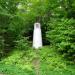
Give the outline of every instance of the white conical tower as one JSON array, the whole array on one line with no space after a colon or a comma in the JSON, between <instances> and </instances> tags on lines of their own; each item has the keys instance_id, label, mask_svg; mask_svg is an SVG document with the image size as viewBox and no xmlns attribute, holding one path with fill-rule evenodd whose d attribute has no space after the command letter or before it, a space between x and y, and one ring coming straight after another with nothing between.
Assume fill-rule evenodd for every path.
<instances>
[{"instance_id":1,"label":"white conical tower","mask_svg":"<svg viewBox=\"0 0 75 75\"><path fill-rule=\"evenodd\" d=\"M42 47L42 38L41 27L40 23L35 23L34 25L33 38L33 48L37 49Z\"/></svg>"}]
</instances>

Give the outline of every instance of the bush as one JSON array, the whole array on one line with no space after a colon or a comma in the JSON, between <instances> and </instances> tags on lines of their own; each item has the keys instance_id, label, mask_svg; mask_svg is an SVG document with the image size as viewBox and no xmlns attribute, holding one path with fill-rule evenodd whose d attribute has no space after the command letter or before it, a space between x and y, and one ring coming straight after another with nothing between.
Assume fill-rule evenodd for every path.
<instances>
[{"instance_id":1,"label":"bush","mask_svg":"<svg viewBox=\"0 0 75 75\"><path fill-rule=\"evenodd\" d=\"M73 19L69 19L61 18L63 19L58 20L60 19L54 20L56 19L52 19L48 24L48 28L49 28L46 34L46 36L51 43L52 45L56 47L57 51L61 52L63 55L64 56L65 56L70 59L73 60L75 59L75 33L74 35L75 31L75 28L74 30L75 26L75 20Z\"/></svg>"},{"instance_id":2,"label":"bush","mask_svg":"<svg viewBox=\"0 0 75 75\"><path fill-rule=\"evenodd\" d=\"M29 41L28 43L27 37L22 37L18 38L18 40L16 42L16 48L20 50L28 50L29 46Z\"/></svg>"}]
</instances>

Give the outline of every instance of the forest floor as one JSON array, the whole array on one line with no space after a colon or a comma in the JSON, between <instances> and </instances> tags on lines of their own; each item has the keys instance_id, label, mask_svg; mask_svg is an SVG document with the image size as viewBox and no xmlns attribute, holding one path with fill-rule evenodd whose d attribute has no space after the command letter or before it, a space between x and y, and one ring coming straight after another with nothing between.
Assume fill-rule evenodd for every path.
<instances>
[{"instance_id":1,"label":"forest floor","mask_svg":"<svg viewBox=\"0 0 75 75\"><path fill-rule=\"evenodd\" d=\"M35 58L33 61L33 65L36 73L34 74L39 75L40 75L40 70L39 72L40 66L40 62L39 58Z\"/></svg>"},{"instance_id":2,"label":"forest floor","mask_svg":"<svg viewBox=\"0 0 75 75\"><path fill-rule=\"evenodd\" d=\"M26 51L22 50L24 51L19 50L15 50L9 54L9 56L5 58L0 61L0 72L1 74L12 75L75 75L75 64L72 64L74 63L63 58L62 57L62 56L55 51L54 48L50 47L43 47L42 49L36 50L35 50L31 48L28 50Z\"/></svg>"},{"instance_id":3,"label":"forest floor","mask_svg":"<svg viewBox=\"0 0 75 75\"><path fill-rule=\"evenodd\" d=\"M33 59L32 63L34 67L35 71L35 73L36 75L40 75L40 59L38 51L39 52L38 50L35 50L35 52L37 55L37 57Z\"/></svg>"}]
</instances>

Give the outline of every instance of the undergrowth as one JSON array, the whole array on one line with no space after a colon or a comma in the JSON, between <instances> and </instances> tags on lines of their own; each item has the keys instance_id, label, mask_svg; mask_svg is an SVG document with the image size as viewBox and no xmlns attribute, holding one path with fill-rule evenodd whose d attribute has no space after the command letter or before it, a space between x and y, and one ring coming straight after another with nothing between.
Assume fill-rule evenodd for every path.
<instances>
[{"instance_id":1,"label":"undergrowth","mask_svg":"<svg viewBox=\"0 0 75 75\"><path fill-rule=\"evenodd\" d=\"M48 47L43 47L42 49L36 50L35 50L31 48L27 51L16 50L16 49L12 52L10 53L8 57L5 58L0 61L0 72L5 74L8 75L36 75L35 70L35 69L32 63L35 58L39 57L38 61L39 59L40 61L39 66L40 64L39 72L40 70L40 75L74 75L75 73L75 68L74 70L75 66L74 63L71 62L63 58L62 55L58 54L58 52L56 52L54 48L50 47L46 46Z\"/></svg>"}]
</instances>

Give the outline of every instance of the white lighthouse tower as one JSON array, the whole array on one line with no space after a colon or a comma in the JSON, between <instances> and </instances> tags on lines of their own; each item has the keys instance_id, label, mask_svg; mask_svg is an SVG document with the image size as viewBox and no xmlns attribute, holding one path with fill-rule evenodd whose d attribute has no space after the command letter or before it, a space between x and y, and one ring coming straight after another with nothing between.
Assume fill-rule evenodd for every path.
<instances>
[{"instance_id":1,"label":"white lighthouse tower","mask_svg":"<svg viewBox=\"0 0 75 75\"><path fill-rule=\"evenodd\" d=\"M40 22L39 24L38 22L34 24L34 28L33 35L33 48L37 49L42 47L42 38L41 27Z\"/></svg>"}]
</instances>

